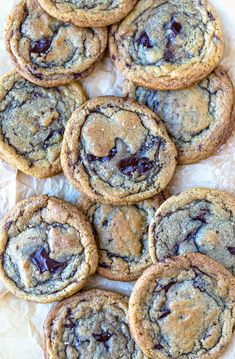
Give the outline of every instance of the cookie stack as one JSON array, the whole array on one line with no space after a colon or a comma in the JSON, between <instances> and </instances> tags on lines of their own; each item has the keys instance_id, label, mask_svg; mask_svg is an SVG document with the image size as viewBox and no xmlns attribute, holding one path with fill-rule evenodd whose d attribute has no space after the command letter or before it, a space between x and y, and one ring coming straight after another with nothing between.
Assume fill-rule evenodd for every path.
<instances>
[{"instance_id":1,"label":"cookie stack","mask_svg":"<svg viewBox=\"0 0 235 359\"><path fill-rule=\"evenodd\" d=\"M41 195L20 201L2 220L0 227L0 277L7 288L20 298L42 303L64 300L52 308L45 322L45 358L149 358L206 359L220 357L231 339L235 323L235 199L221 191L198 188L170 197L166 189L174 174L177 164L190 164L209 157L225 142L232 130L233 86L225 70L219 65L223 50L223 36L220 22L214 10L207 0L155 0L105 1L22 0L15 8L7 20L5 32L7 49L15 69L0 78L0 157L26 174L39 178L51 177L63 171L70 182L81 194L80 209L54 197ZM110 58L126 78L123 88L123 97L106 96L88 100L79 81L90 74L105 51L109 36ZM129 300L120 294L98 290L77 292L83 288L88 278L96 272L102 276L115 281L137 281Z\"/></svg>"}]
</instances>

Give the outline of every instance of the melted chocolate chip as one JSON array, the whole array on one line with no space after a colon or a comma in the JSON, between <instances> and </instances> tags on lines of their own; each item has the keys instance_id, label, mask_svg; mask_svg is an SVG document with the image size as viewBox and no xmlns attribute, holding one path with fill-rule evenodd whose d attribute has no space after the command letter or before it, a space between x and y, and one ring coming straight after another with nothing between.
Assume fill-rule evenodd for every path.
<instances>
[{"instance_id":1,"label":"melted chocolate chip","mask_svg":"<svg viewBox=\"0 0 235 359\"><path fill-rule=\"evenodd\" d=\"M95 156L91 154L89 154L87 155L87 159L89 163L96 161L105 162L109 161L116 155L117 151L117 150L118 149L114 148L109 152L108 156L101 157Z\"/></svg>"},{"instance_id":2,"label":"melted chocolate chip","mask_svg":"<svg viewBox=\"0 0 235 359\"><path fill-rule=\"evenodd\" d=\"M99 263L99 267L106 268L110 268L112 267L104 263Z\"/></svg>"},{"instance_id":3,"label":"melted chocolate chip","mask_svg":"<svg viewBox=\"0 0 235 359\"><path fill-rule=\"evenodd\" d=\"M74 75L73 73L73 78L76 79L77 79L81 78L82 74L80 73L75 73Z\"/></svg>"},{"instance_id":4,"label":"melted chocolate chip","mask_svg":"<svg viewBox=\"0 0 235 359\"><path fill-rule=\"evenodd\" d=\"M171 311L169 309L165 309L162 313L158 318L160 320L166 317L170 314L171 314Z\"/></svg>"},{"instance_id":5,"label":"melted chocolate chip","mask_svg":"<svg viewBox=\"0 0 235 359\"><path fill-rule=\"evenodd\" d=\"M145 157L131 156L132 157L125 158L119 161L117 165L119 170L125 175L131 178L136 170L139 176L140 176L144 174L150 170L154 167L154 163L149 158Z\"/></svg>"},{"instance_id":6,"label":"melted chocolate chip","mask_svg":"<svg viewBox=\"0 0 235 359\"><path fill-rule=\"evenodd\" d=\"M208 12L208 16L211 21L214 21L215 19L213 15L211 14L213 13Z\"/></svg>"},{"instance_id":7,"label":"melted chocolate chip","mask_svg":"<svg viewBox=\"0 0 235 359\"><path fill-rule=\"evenodd\" d=\"M182 28L182 25L173 18L171 24L171 29L175 35L177 35L181 32Z\"/></svg>"},{"instance_id":8,"label":"melted chocolate chip","mask_svg":"<svg viewBox=\"0 0 235 359\"><path fill-rule=\"evenodd\" d=\"M137 38L136 42L138 46L141 45L144 47L148 48L152 48L153 46L146 31L143 31L140 35L138 39Z\"/></svg>"},{"instance_id":9,"label":"melted chocolate chip","mask_svg":"<svg viewBox=\"0 0 235 359\"><path fill-rule=\"evenodd\" d=\"M131 178L136 171L138 175L141 176L152 169L154 166L155 162L150 160L146 155L147 151L153 147L157 145L158 145L158 147L155 151L159 150L161 144L161 140L159 137L151 136L150 136L145 143L141 146L140 150L133 155L129 157L120 160L117 165L118 169L125 175Z\"/></svg>"},{"instance_id":10,"label":"melted chocolate chip","mask_svg":"<svg viewBox=\"0 0 235 359\"><path fill-rule=\"evenodd\" d=\"M103 226L107 227L109 222L107 219L103 222Z\"/></svg>"},{"instance_id":11,"label":"melted chocolate chip","mask_svg":"<svg viewBox=\"0 0 235 359\"><path fill-rule=\"evenodd\" d=\"M116 56L115 55L111 55L113 56L111 57L114 62L116 60Z\"/></svg>"},{"instance_id":12,"label":"melted chocolate chip","mask_svg":"<svg viewBox=\"0 0 235 359\"><path fill-rule=\"evenodd\" d=\"M65 263L58 262L50 258L48 254L43 246L42 246L38 248L36 252L32 254L31 259L31 261L41 273L43 273L47 271L50 271L51 273L55 273L59 270L64 267Z\"/></svg>"},{"instance_id":13,"label":"melted chocolate chip","mask_svg":"<svg viewBox=\"0 0 235 359\"><path fill-rule=\"evenodd\" d=\"M38 53L38 54L42 53L46 53L50 47L51 45L51 41L45 38L34 42L33 43L30 50L32 54L33 53Z\"/></svg>"},{"instance_id":14,"label":"melted chocolate chip","mask_svg":"<svg viewBox=\"0 0 235 359\"><path fill-rule=\"evenodd\" d=\"M235 247L227 247L228 251L233 255L235 255Z\"/></svg>"},{"instance_id":15,"label":"melted chocolate chip","mask_svg":"<svg viewBox=\"0 0 235 359\"><path fill-rule=\"evenodd\" d=\"M206 219L207 218L205 218L208 213L208 211L206 210L202 210L200 214L191 218L193 218L193 220L200 221L201 223L206 224L208 223Z\"/></svg>"},{"instance_id":16,"label":"melted chocolate chip","mask_svg":"<svg viewBox=\"0 0 235 359\"><path fill-rule=\"evenodd\" d=\"M179 33L180 35L180 33L182 29L182 24L177 21L174 17L172 17L170 22L165 25L165 29L170 30L174 34L169 34L168 32L167 36L170 37L173 35L175 38ZM173 40L173 37L172 38Z\"/></svg>"},{"instance_id":17,"label":"melted chocolate chip","mask_svg":"<svg viewBox=\"0 0 235 359\"><path fill-rule=\"evenodd\" d=\"M109 340L112 336L112 334L110 334L107 332L103 332L100 334L96 334L94 333L92 334L95 339L99 342L103 342L101 343L105 342L109 341Z\"/></svg>"},{"instance_id":18,"label":"melted chocolate chip","mask_svg":"<svg viewBox=\"0 0 235 359\"><path fill-rule=\"evenodd\" d=\"M113 335L114 334L109 334L109 332L103 332L102 330L101 334L96 334L94 333L92 334L95 339L100 343L103 343L107 351L109 349L108 342L111 338Z\"/></svg>"},{"instance_id":19,"label":"melted chocolate chip","mask_svg":"<svg viewBox=\"0 0 235 359\"><path fill-rule=\"evenodd\" d=\"M158 344L153 347L157 350L160 350L164 348L161 344Z\"/></svg>"},{"instance_id":20,"label":"melted chocolate chip","mask_svg":"<svg viewBox=\"0 0 235 359\"><path fill-rule=\"evenodd\" d=\"M70 317L72 314L72 309L71 308L67 308L67 317Z\"/></svg>"}]
</instances>

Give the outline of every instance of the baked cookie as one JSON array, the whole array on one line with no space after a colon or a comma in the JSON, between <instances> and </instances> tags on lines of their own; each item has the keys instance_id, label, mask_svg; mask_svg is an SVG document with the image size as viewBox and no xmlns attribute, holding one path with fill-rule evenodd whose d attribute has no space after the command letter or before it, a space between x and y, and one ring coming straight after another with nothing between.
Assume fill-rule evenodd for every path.
<instances>
[{"instance_id":1,"label":"baked cookie","mask_svg":"<svg viewBox=\"0 0 235 359\"><path fill-rule=\"evenodd\" d=\"M133 281L140 277L144 270L152 264L149 254L148 245L148 231L150 223L154 216L155 212L163 202L165 198L164 194L160 194L151 199L128 206L116 206L97 204L90 205L88 212L88 217L94 230L99 256L99 262L97 270L98 274L112 280L125 281Z\"/></svg>"},{"instance_id":2,"label":"baked cookie","mask_svg":"<svg viewBox=\"0 0 235 359\"><path fill-rule=\"evenodd\" d=\"M119 21L127 15L131 11L135 4L137 0L94 0L96 1L84 0L38 0L42 7L52 16L60 20L65 22L69 22L82 27L94 26L101 27L110 25L115 23Z\"/></svg>"},{"instance_id":3,"label":"baked cookie","mask_svg":"<svg viewBox=\"0 0 235 359\"><path fill-rule=\"evenodd\" d=\"M128 325L128 317L127 313L128 307L128 298L120 294L107 291L95 290L91 290L86 292L82 292L54 306L51 310L44 324L45 352L46 359L63 359L67 358L94 359L100 358L105 359L117 359L121 358L130 359L144 359L144 356L135 343L131 336Z\"/></svg>"},{"instance_id":4,"label":"baked cookie","mask_svg":"<svg viewBox=\"0 0 235 359\"><path fill-rule=\"evenodd\" d=\"M233 123L232 113L233 105L233 87L232 83L224 69L218 67L213 73L199 83L190 88L173 91L156 91L136 86L133 82L127 81L124 84L124 95L135 99L140 103L148 106L156 113L163 122L167 129L168 133L178 149L179 159L179 164L188 164L196 162L206 158L215 152L221 144L225 142L232 131Z\"/></svg>"},{"instance_id":5,"label":"baked cookie","mask_svg":"<svg viewBox=\"0 0 235 359\"><path fill-rule=\"evenodd\" d=\"M182 257L178 257L148 268L138 280L130 298L129 307L129 314L130 328L136 342L146 355L151 358L171 359L213 359L220 358L231 339L235 323L235 279L225 268L207 256L191 253Z\"/></svg>"},{"instance_id":6,"label":"baked cookie","mask_svg":"<svg viewBox=\"0 0 235 359\"><path fill-rule=\"evenodd\" d=\"M68 23L63 23L47 14L41 7L36 0L23 0L15 7L8 18L5 29L6 46L13 64L23 77L36 84L47 87L62 85L85 77L93 70L95 64L101 57L106 47L107 41L107 28L80 28Z\"/></svg>"},{"instance_id":7,"label":"baked cookie","mask_svg":"<svg viewBox=\"0 0 235 359\"><path fill-rule=\"evenodd\" d=\"M63 135L66 124L73 111L83 104L87 99L80 85L76 82L63 86L52 88L43 88L31 83L22 77L14 70L5 74L0 80L0 158L29 175L39 178L46 178L57 174L62 171L60 160L60 154Z\"/></svg>"},{"instance_id":8,"label":"baked cookie","mask_svg":"<svg viewBox=\"0 0 235 359\"><path fill-rule=\"evenodd\" d=\"M188 252L199 252L214 258L214 259L222 264L235 275L235 235L234 231L235 225L235 199L228 194L224 192L216 190L203 188L194 188L175 196L169 198L157 211L154 219L150 227L149 236L149 248L151 257L154 263L164 259L165 258L184 254Z\"/></svg>"},{"instance_id":9,"label":"baked cookie","mask_svg":"<svg viewBox=\"0 0 235 359\"><path fill-rule=\"evenodd\" d=\"M150 198L163 190L173 176L176 164L176 148L169 138L163 125L154 113L145 106L141 105L134 101L116 97L107 96L93 99L87 102L74 112L67 125L63 142L61 156L62 166L65 174L75 188L87 195L92 200L107 204L128 204Z\"/></svg>"},{"instance_id":10,"label":"baked cookie","mask_svg":"<svg viewBox=\"0 0 235 359\"><path fill-rule=\"evenodd\" d=\"M58 199L44 195L44 196L31 197L18 203L1 221L0 232L0 277L4 284L12 293L21 298L37 302L46 303L60 300L73 294L82 288L89 275L93 274L96 270L98 262L98 256L96 246L91 228L84 215L75 207Z\"/></svg>"},{"instance_id":11,"label":"baked cookie","mask_svg":"<svg viewBox=\"0 0 235 359\"><path fill-rule=\"evenodd\" d=\"M204 78L217 66L222 56L223 50L223 38L220 20L218 18L215 11L207 0L140 0L132 11L123 21L118 24L113 26L110 32L110 48L111 56L118 68L126 78L141 86L157 90L163 90L178 89L190 86Z\"/></svg>"}]
</instances>

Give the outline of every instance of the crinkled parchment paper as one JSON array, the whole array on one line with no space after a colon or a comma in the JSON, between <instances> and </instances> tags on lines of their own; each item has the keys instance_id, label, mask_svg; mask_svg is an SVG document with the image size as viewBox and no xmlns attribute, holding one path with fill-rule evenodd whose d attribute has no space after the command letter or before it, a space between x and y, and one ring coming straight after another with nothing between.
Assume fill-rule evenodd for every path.
<instances>
[{"instance_id":1,"label":"crinkled parchment paper","mask_svg":"<svg viewBox=\"0 0 235 359\"><path fill-rule=\"evenodd\" d=\"M43 305L26 302L18 299L9 293L0 283L0 359L42 359L43 355L41 338L43 321L51 305ZM225 190L235 195L235 131L227 143L212 157L197 164L185 166L179 166L171 187L172 192L176 193L194 186L206 186ZM79 201L79 193L73 189L62 175L46 180L37 180L25 175L0 160L0 217L18 201L31 195L44 193L51 195L55 195L73 203ZM121 91L123 78L112 65L107 56L89 78L83 81L88 94L91 97L102 95L121 95ZM226 46L223 63L235 83L235 0L212 0L222 20L226 42ZM0 75L12 67L5 51L3 35L3 26L7 15L17 0L0 0ZM131 283L112 282L94 275L89 281L87 286L103 288L114 290L129 294L132 287ZM235 359L235 336L227 352L222 358L226 359Z\"/></svg>"}]
</instances>

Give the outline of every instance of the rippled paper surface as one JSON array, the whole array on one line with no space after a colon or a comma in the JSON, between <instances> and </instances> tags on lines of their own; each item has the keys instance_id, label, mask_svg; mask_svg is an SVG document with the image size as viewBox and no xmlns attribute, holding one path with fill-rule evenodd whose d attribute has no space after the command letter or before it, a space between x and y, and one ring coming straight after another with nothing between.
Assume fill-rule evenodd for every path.
<instances>
[{"instance_id":1,"label":"rippled paper surface","mask_svg":"<svg viewBox=\"0 0 235 359\"><path fill-rule=\"evenodd\" d=\"M43 359L42 342L42 329L43 321L51 305L46 305L30 303L18 299L5 290L0 282L0 359ZM171 187L172 192L176 193L194 186L206 186L225 190L235 195L235 132L218 153L208 159L197 164L185 166L179 166ZM50 195L55 195L73 203L78 201L79 195L69 184L62 175L46 180L37 180L25 175L4 163L0 161L0 217L18 201L30 195L46 193ZM102 95L121 95L122 77L106 57L89 78L83 81L88 94L91 97ZM226 41L226 46L223 63L235 83L235 0L212 0L222 20ZM0 0L0 75L12 68L4 47L3 32L3 25L7 15L16 2L15 0ZM129 294L132 287L131 283L112 282L94 275L89 281L87 286L114 290ZM235 359L235 334L233 341L223 359Z\"/></svg>"}]
</instances>

